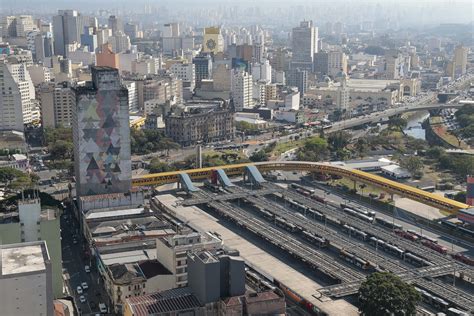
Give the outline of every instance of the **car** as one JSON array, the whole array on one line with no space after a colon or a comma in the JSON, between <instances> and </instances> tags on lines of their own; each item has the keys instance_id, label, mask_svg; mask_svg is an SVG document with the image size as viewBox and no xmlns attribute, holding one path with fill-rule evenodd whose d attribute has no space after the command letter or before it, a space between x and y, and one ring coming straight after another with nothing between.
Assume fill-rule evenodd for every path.
<instances>
[{"instance_id":1,"label":"car","mask_svg":"<svg viewBox=\"0 0 474 316\"><path fill-rule=\"evenodd\" d=\"M81 303L85 303L86 301L86 297L83 295L82 294L79 298L79 299Z\"/></svg>"},{"instance_id":2,"label":"car","mask_svg":"<svg viewBox=\"0 0 474 316\"><path fill-rule=\"evenodd\" d=\"M86 264L84 268L86 273L90 273L90 267L87 265Z\"/></svg>"},{"instance_id":3,"label":"car","mask_svg":"<svg viewBox=\"0 0 474 316\"><path fill-rule=\"evenodd\" d=\"M76 289L78 294L82 294L83 292L83 290L81 286L77 286L77 288Z\"/></svg>"},{"instance_id":4,"label":"car","mask_svg":"<svg viewBox=\"0 0 474 316\"><path fill-rule=\"evenodd\" d=\"M86 282L82 282L81 285L84 290L87 290L88 288L88 284Z\"/></svg>"},{"instance_id":5,"label":"car","mask_svg":"<svg viewBox=\"0 0 474 316\"><path fill-rule=\"evenodd\" d=\"M79 242L75 239L74 238L72 242L74 243L72 244L77 244Z\"/></svg>"},{"instance_id":6,"label":"car","mask_svg":"<svg viewBox=\"0 0 474 316\"><path fill-rule=\"evenodd\" d=\"M99 309L101 313L107 313L108 310L106 304L102 303L99 303Z\"/></svg>"}]
</instances>

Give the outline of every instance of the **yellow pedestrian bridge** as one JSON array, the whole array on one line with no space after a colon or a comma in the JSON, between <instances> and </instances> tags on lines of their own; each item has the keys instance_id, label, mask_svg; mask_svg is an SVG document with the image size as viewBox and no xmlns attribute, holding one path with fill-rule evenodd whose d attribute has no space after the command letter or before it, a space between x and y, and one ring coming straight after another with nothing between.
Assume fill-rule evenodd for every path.
<instances>
[{"instance_id":1,"label":"yellow pedestrian bridge","mask_svg":"<svg viewBox=\"0 0 474 316\"><path fill-rule=\"evenodd\" d=\"M243 176L246 166L256 166L261 173L278 170L281 171L296 171L313 172L339 176L381 188L385 192L408 198L439 209L447 212L456 213L460 210L469 208L469 205L459 202L404 184L362 171L329 164L330 163L321 163L297 161L278 161L274 162L265 162L238 164L186 170L151 174L145 175L132 179L132 186L153 186L178 182L181 173L185 173L189 176L191 180L199 180L210 179L212 174L213 170L222 169L229 177L234 176Z\"/></svg>"}]
</instances>

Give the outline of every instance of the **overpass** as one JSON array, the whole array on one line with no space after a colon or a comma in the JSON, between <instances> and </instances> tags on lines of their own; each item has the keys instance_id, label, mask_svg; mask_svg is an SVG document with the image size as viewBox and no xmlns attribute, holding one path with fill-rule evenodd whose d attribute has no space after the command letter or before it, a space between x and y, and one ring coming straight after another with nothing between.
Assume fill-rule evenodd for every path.
<instances>
[{"instance_id":1,"label":"overpass","mask_svg":"<svg viewBox=\"0 0 474 316\"><path fill-rule=\"evenodd\" d=\"M260 172L267 172L276 170L287 171L300 171L321 173L340 176L360 182L372 185L381 188L386 192L392 194L396 194L451 213L457 213L459 210L469 208L469 205L452 200L436 194L430 193L414 187L396 182L382 177L358 170L335 166L328 163L305 162L299 161L278 161L272 162L248 163L214 167L167 172L145 175L132 179L132 186L153 186L171 183L175 183L180 181L180 174L187 173L192 181L199 180L210 179L214 170L221 169L229 176L243 176L247 166L256 166Z\"/></svg>"},{"instance_id":2,"label":"overpass","mask_svg":"<svg viewBox=\"0 0 474 316\"><path fill-rule=\"evenodd\" d=\"M432 104L411 105L388 109L384 111L374 113L366 116L354 118L333 123L331 128L326 131L329 133L351 128L365 124L370 123L376 123L381 121L382 119L393 116L408 112L427 110L438 110L452 108L460 108L465 105L461 103L434 103Z\"/></svg>"}]
</instances>

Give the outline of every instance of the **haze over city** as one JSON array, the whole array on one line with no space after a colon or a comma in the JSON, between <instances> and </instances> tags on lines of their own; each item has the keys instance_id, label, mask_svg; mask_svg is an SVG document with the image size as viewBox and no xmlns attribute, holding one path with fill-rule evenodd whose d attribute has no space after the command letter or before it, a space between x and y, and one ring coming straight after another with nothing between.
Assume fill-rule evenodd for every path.
<instances>
[{"instance_id":1,"label":"haze over city","mask_svg":"<svg viewBox=\"0 0 474 316\"><path fill-rule=\"evenodd\" d=\"M474 315L474 65L473 2L468 0L332 0L307 1L127 0L78 1L40 0L0 0L0 293L0 315L121 315L130 316L209 315L328 315L343 316L436 315Z\"/></svg>"}]
</instances>

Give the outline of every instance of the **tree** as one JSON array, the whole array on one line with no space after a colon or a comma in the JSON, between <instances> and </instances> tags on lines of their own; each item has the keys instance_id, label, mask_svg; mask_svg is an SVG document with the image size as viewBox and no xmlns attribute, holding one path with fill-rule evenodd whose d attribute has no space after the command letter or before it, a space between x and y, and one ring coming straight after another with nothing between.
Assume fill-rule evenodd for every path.
<instances>
[{"instance_id":1,"label":"tree","mask_svg":"<svg viewBox=\"0 0 474 316\"><path fill-rule=\"evenodd\" d=\"M304 146L299 149L297 153L298 160L307 161L318 161L322 160L327 157L328 153L328 144L326 140L322 138L318 137L311 137L305 140Z\"/></svg>"},{"instance_id":2,"label":"tree","mask_svg":"<svg viewBox=\"0 0 474 316\"><path fill-rule=\"evenodd\" d=\"M252 153L252 155L248 158L253 162L257 162L268 161L268 153L263 150L259 150Z\"/></svg>"},{"instance_id":3,"label":"tree","mask_svg":"<svg viewBox=\"0 0 474 316\"><path fill-rule=\"evenodd\" d=\"M402 157L400 161L400 165L401 167L406 169L413 175L417 174L418 173L423 170L424 165L422 159L417 156L409 156L407 157Z\"/></svg>"},{"instance_id":4,"label":"tree","mask_svg":"<svg viewBox=\"0 0 474 316\"><path fill-rule=\"evenodd\" d=\"M462 191L457 193L456 193L453 198L454 200L464 203L466 203L466 196L467 192L466 191Z\"/></svg>"},{"instance_id":5,"label":"tree","mask_svg":"<svg viewBox=\"0 0 474 316\"><path fill-rule=\"evenodd\" d=\"M358 138L354 146L355 149L358 154L359 157L364 157L367 152L368 148L368 143L366 139L364 138Z\"/></svg>"},{"instance_id":6,"label":"tree","mask_svg":"<svg viewBox=\"0 0 474 316\"><path fill-rule=\"evenodd\" d=\"M8 167L4 168L0 168L0 182L6 184L8 188L16 190L17 189L26 189L31 187L39 178L35 175L30 176L30 175L26 173L16 169Z\"/></svg>"},{"instance_id":7,"label":"tree","mask_svg":"<svg viewBox=\"0 0 474 316\"><path fill-rule=\"evenodd\" d=\"M362 284L359 290L359 310L363 316L399 316L416 315L416 306L422 296L415 290L414 286L404 282L397 276L391 273L385 272L375 272L368 277Z\"/></svg>"},{"instance_id":8,"label":"tree","mask_svg":"<svg viewBox=\"0 0 474 316\"><path fill-rule=\"evenodd\" d=\"M53 143L48 144L48 149L50 154L50 158L54 161L54 160L58 160L71 159L73 155L73 143L70 141L62 140L58 140Z\"/></svg>"},{"instance_id":9,"label":"tree","mask_svg":"<svg viewBox=\"0 0 474 316\"><path fill-rule=\"evenodd\" d=\"M155 157L150 161L149 168L150 173L158 173L171 171L175 170L172 166L167 163L160 160L159 158Z\"/></svg>"},{"instance_id":10,"label":"tree","mask_svg":"<svg viewBox=\"0 0 474 316\"><path fill-rule=\"evenodd\" d=\"M348 132L342 131L337 131L339 132L331 133L328 138L328 142L332 150L335 151L341 150L345 148L350 142L351 138L351 136Z\"/></svg>"},{"instance_id":11,"label":"tree","mask_svg":"<svg viewBox=\"0 0 474 316\"><path fill-rule=\"evenodd\" d=\"M433 159L439 159L445 152L445 151L442 147L436 146L428 148L426 152L426 156Z\"/></svg>"},{"instance_id":12,"label":"tree","mask_svg":"<svg viewBox=\"0 0 474 316\"><path fill-rule=\"evenodd\" d=\"M388 122L389 128L394 129L402 130L406 127L408 123L407 120L398 116L393 116L395 117L391 117Z\"/></svg>"}]
</instances>

